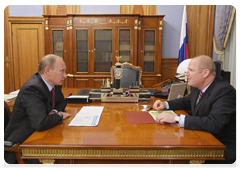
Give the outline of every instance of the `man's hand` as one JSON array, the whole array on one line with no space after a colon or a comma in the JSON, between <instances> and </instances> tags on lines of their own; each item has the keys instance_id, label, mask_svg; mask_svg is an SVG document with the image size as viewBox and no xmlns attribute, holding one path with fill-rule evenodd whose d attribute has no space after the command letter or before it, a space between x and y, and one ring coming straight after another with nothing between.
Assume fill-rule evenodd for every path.
<instances>
[{"instance_id":1,"label":"man's hand","mask_svg":"<svg viewBox=\"0 0 240 170\"><path fill-rule=\"evenodd\" d=\"M155 101L155 102L153 106L153 108L157 110L161 110L165 108L166 108L166 103L159 100Z\"/></svg>"},{"instance_id":2,"label":"man's hand","mask_svg":"<svg viewBox=\"0 0 240 170\"><path fill-rule=\"evenodd\" d=\"M71 116L71 114L68 114L70 113L60 111L63 115L63 120Z\"/></svg>"},{"instance_id":3,"label":"man's hand","mask_svg":"<svg viewBox=\"0 0 240 170\"><path fill-rule=\"evenodd\" d=\"M176 123L175 120L175 118L177 115L170 113L164 112L160 114L156 117L156 122L160 124L169 123Z\"/></svg>"}]
</instances>

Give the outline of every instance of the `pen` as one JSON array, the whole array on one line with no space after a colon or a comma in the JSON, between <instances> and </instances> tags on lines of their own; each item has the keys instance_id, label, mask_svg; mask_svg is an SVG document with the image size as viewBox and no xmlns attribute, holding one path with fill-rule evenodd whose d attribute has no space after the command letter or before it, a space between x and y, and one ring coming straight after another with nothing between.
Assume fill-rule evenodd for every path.
<instances>
[{"instance_id":1,"label":"pen","mask_svg":"<svg viewBox=\"0 0 240 170\"><path fill-rule=\"evenodd\" d=\"M99 81L97 82L101 84L102 87L104 85Z\"/></svg>"},{"instance_id":2,"label":"pen","mask_svg":"<svg viewBox=\"0 0 240 170\"><path fill-rule=\"evenodd\" d=\"M154 108L152 107L149 108L145 110L148 111Z\"/></svg>"},{"instance_id":3,"label":"pen","mask_svg":"<svg viewBox=\"0 0 240 170\"><path fill-rule=\"evenodd\" d=\"M71 93L68 95L67 95L66 99L67 98L73 94Z\"/></svg>"}]
</instances>

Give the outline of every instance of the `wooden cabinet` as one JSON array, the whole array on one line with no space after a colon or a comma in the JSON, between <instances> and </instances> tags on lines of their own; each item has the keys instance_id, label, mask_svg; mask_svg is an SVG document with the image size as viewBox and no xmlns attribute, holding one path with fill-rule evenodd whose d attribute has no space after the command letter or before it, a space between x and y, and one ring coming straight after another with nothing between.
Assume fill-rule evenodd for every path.
<instances>
[{"instance_id":1,"label":"wooden cabinet","mask_svg":"<svg viewBox=\"0 0 240 170\"><path fill-rule=\"evenodd\" d=\"M142 83L145 87L152 87L152 85L156 84L161 81L161 64L162 42L162 34L163 20L163 16L143 16L145 17L140 17L141 26L139 40L140 43L139 48L139 52L138 65L140 65L141 66L143 70Z\"/></svg>"},{"instance_id":2,"label":"wooden cabinet","mask_svg":"<svg viewBox=\"0 0 240 170\"><path fill-rule=\"evenodd\" d=\"M68 77L63 84L68 87L91 88L100 88L100 84L98 82L111 77L110 68L117 62L115 56L122 56L120 62L127 62L143 67L143 85L146 87L150 87L161 80L161 53L162 31L163 16L142 16L138 14L134 15L70 15L58 16L44 15L45 21L45 48L46 54L53 53L58 55L64 58L67 68Z\"/></svg>"}]
</instances>

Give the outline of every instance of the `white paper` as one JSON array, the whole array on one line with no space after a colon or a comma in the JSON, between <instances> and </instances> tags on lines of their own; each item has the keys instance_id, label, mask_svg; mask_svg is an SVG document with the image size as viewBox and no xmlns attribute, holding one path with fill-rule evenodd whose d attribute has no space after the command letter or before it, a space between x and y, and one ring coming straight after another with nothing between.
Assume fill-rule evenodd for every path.
<instances>
[{"instance_id":1,"label":"white paper","mask_svg":"<svg viewBox=\"0 0 240 170\"><path fill-rule=\"evenodd\" d=\"M73 95L66 97L69 98L89 98L89 96L85 95L87 96L77 95Z\"/></svg>"},{"instance_id":2,"label":"white paper","mask_svg":"<svg viewBox=\"0 0 240 170\"><path fill-rule=\"evenodd\" d=\"M16 99L17 95L12 95L4 94L4 101L8 102L13 100Z\"/></svg>"},{"instance_id":3,"label":"white paper","mask_svg":"<svg viewBox=\"0 0 240 170\"><path fill-rule=\"evenodd\" d=\"M15 90L17 91L10 92L9 95L18 95L18 94L20 90Z\"/></svg>"},{"instance_id":4,"label":"white paper","mask_svg":"<svg viewBox=\"0 0 240 170\"><path fill-rule=\"evenodd\" d=\"M104 107L102 106L99 107L95 106L83 106L81 110L77 113L73 120L72 120L68 126L97 126L99 122L102 112Z\"/></svg>"}]
</instances>

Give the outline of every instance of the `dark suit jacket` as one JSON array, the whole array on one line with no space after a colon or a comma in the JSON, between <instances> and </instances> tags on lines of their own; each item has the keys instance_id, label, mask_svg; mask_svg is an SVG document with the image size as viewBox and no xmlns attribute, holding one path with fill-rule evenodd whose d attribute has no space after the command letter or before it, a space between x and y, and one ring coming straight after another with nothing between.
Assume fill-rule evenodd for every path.
<instances>
[{"instance_id":1,"label":"dark suit jacket","mask_svg":"<svg viewBox=\"0 0 240 170\"><path fill-rule=\"evenodd\" d=\"M170 109L174 110L190 108L192 109L192 116L186 116L185 121L184 128L187 129L205 131L212 133L213 135L227 147L227 151L225 151L225 158L227 159L228 156L232 157L236 151L236 90L228 82L224 80L220 77L216 77L212 83L208 88L201 98L198 104L196 106L196 102L198 97L199 91L197 88L193 88L190 94L184 98L170 101L168 102ZM231 154L228 152L232 152Z\"/></svg>"},{"instance_id":2,"label":"dark suit jacket","mask_svg":"<svg viewBox=\"0 0 240 170\"><path fill-rule=\"evenodd\" d=\"M60 123L61 122L61 118L58 114L48 115L52 108L52 99L51 94L48 89L46 85L39 74L35 73L33 76L28 79L26 83L22 86L14 104L13 110L8 124L5 130L4 135L4 140L11 141L15 143L22 143L35 131L43 131L52 127ZM55 109L59 111L64 111L66 106L66 102L63 95L61 90L62 86L55 86Z\"/></svg>"}]
</instances>

